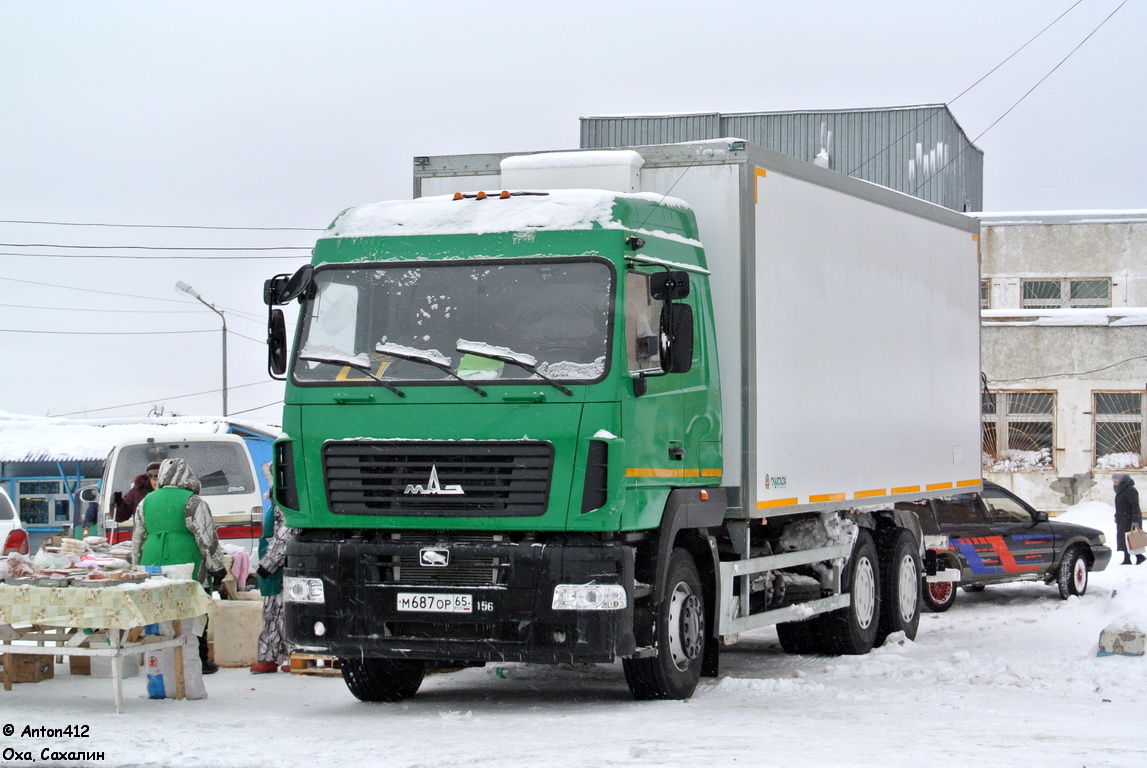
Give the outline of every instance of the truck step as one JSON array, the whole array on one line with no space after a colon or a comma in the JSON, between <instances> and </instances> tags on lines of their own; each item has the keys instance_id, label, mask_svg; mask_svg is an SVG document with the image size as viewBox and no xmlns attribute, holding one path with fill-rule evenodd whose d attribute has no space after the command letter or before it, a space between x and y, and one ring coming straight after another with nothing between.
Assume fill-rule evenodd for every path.
<instances>
[{"instance_id":1,"label":"truck step","mask_svg":"<svg viewBox=\"0 0 1147 768\"><path fill-rule=\"evenodd\" d=\"M336 657L315 654L295 653L290 656L290 673L295 674L302 674L326 676L342 676L341 667Z\"/></svg>"}]
</instances>

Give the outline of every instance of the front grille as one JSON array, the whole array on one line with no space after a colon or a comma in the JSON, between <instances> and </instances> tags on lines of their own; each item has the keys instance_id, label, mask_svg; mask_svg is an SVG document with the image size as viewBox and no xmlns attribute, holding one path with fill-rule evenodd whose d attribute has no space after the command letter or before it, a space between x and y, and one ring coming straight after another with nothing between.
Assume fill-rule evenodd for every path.
<instances>
[{"instance_id":1,"label":"front grille","mask_svg":"<svg viewBox=\"0 0 1147 768\"><path fill-rule=\"evenodd\" d=\"M527 441L442 442L428 441L336 441L323 446L323 467L328 505L337 514L364 515L518 517L543 515L546 510L553 466L553 447L549 442Z\"/></svg>"},{"instance_id":2,"label":"front grille","mask_svg":"<svg viewBox=\"0 0 1147 768\"><path fill-rule=\"evenodd\" d=\"M391 533L391 539L404 545L401 552L379 558L377 577L380 583L420 586L471 587L491 586L505 583L506 570L502 558L489 554L483 555L475 552L479 547L466 545L489 544L502 541L502 534L483 534L416 532ZM449 563L444 566L425 566L420 563L420 551L428 547L449 549Z\"/></svg>"}]
</instances>

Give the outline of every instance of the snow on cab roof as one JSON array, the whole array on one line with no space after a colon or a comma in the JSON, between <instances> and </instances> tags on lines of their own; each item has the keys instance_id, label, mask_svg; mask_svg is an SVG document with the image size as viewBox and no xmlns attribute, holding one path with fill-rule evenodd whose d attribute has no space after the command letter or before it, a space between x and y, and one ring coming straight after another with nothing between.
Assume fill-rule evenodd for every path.
<instances>
[{"instance_id":1,"label":"snow on cab roof","mask_svg":"<svg viewBox=\"0 0 1147 768\"><path fill-rule=\"evenodd\" d=\"M687 204L678 199L650 193L622 193L597 190L554 190L529 195L524 191L507 199L498 199L499 190L492 190L484 200L467 199L456 200L451 196L435 196L406 201L387 201L351 208L339 215L323 236L329 238L463 234L479 234L549 230L624 229L624 225L613 220L612 213L616 199L630 199L656 203L668 207L688 209Z\"/></svg>"}]
</instances>

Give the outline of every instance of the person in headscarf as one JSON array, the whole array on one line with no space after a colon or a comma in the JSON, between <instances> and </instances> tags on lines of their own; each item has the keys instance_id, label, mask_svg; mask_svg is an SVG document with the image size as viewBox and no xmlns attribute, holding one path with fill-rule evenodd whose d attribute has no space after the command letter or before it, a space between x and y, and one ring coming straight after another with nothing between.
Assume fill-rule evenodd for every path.
<instances>
[{"instance_id":1,"label":"person in headscarf","mask_svg":"<svg viewBox=\"0 0 1147 768\"><path fill-rule=\"evenodd\" d=\"M163 460L158 473L157 488L142 500L136 512L132 541L133 562L139 565L163 566L193 563L193 575L209 591L218 589L226 575L226 569L212 514L206 501L199 495L200 481L183 458ZM200 637L200 656L204 674L210 674L218 669L209 659L205 632Z\"/></svg>"},{"instance_id":2,"label":"person in headscarf","mask_svg":"<svg viewBox=\"0 0 1147 768\"><path fill-rule=\"evenodd\" d=\"M1130 475L1120 472L1114 472L1112 478L1115 494L1115 520L1117 528L1117 544L1118 550L1123 552L1124 558L1121 564L1128 565L1132 564L1125 535L1134 527L1142 528L1142 514L1139 502L1138 493L1133 480ZM1136 557L1136 564L1142 564L1147 558L1139 553Z\"/></svg>"}]
</instances>

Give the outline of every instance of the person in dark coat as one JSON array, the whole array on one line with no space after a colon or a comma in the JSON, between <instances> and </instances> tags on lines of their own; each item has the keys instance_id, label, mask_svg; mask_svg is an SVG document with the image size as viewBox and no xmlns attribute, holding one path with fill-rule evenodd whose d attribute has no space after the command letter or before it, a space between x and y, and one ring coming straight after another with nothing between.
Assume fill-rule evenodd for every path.
<instances>
[{"instance_id":1,"label":"person in dark coat","mask_svg":"<svg viewBox=\"0 0 1147 768\"><path fill-rule=\"evenodd\" d=\"M139 504L150 492L156 488L161 462L155 461L148 465L145 472L136 476L131 489L126 493L113 500L113 511L115 522L121 523L132 519Z\"/></svg>"},{"instance_id":2,"label":"person in dark coat","mask_svg":"<svg viewBox=\"0 0 1147 768\"><path fill-rule=\"evenodd\" d=\"M1131 565L1130 553L1126 541L1126 535L1133 527L1142 528L1142 516L1137 489L1131 477L1123 472L1112 473L1112 479L1115 492L1115 520L1117 528L1117 548L1124 553L1123 565ZM1136 558L1136 564L1142 564L1147 558L1140 553Z\"/></svg>"}]
</instances>

